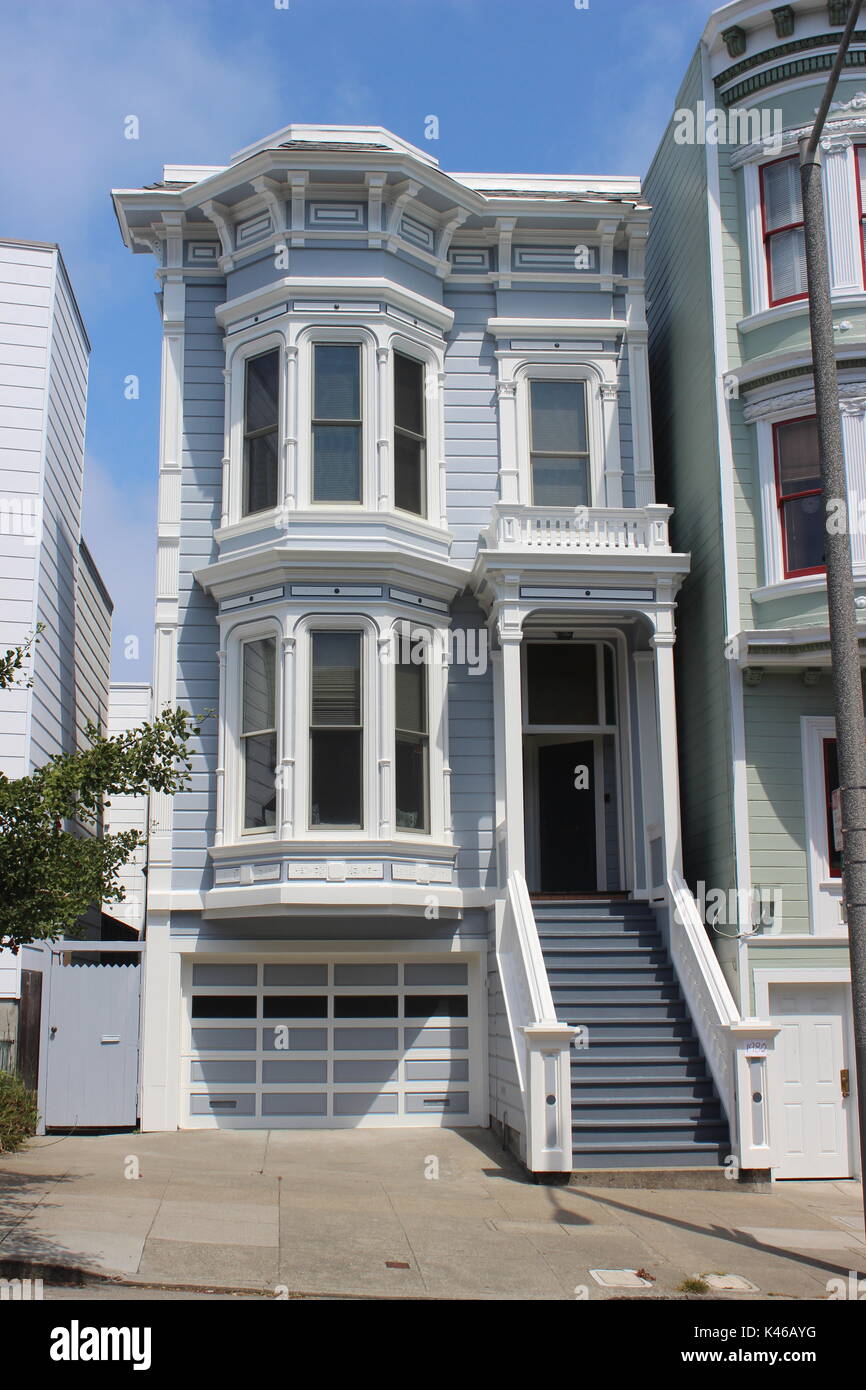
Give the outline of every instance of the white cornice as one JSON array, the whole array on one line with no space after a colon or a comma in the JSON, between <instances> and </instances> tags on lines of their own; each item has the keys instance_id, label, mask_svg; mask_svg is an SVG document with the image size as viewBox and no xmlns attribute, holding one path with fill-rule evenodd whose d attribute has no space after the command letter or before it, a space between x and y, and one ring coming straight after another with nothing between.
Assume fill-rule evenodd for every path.
<instances>
[{"instance_id":1,"label":"white cornice","mask_svg":"<svg viewBox=\"0 0 866 1390\"><path fill-rule=\"evenodd\" d=\"M261 312L291 297L305 295L321 300L335 299L369 301L371 297L378 295L396 307L445 331L451 330L455 312L384 277L327 277L314 279L310 277L285 277L273 282L264 289L253 291L225 302L215 309L215 318L226 329L237 319L243 319Z\"/></svg>"},{"instance_id":2,"label":"white cornice","mask_svg":"<svg viewBox=\"0 0 866 1390\"><path fill-rule=\"evenodd\" d=\"M795 409L804 408L814 408L815 400L814 389L809 387L792 391L779 390L777 393L752 402L744 407L743 416L746 423L752 423L759 420L769 419ZM866 412L866 385L862 382L852 382L839 384L840 408L844 411L858 413Z\"/></svg>"},{"instance_id":3,"label":"white cornice","mask_svg":"<svg viewBox=\"0 0 866 1390\"><path fill-rule=\"evenodd\" d=\"M489 333L495 337L517 336L521 338L541 337L576 338L608 338L617 337L628 332L627 320L605 319L536 319L493 317L488 320L487 327Z\"/></svg>"}]
</instances>

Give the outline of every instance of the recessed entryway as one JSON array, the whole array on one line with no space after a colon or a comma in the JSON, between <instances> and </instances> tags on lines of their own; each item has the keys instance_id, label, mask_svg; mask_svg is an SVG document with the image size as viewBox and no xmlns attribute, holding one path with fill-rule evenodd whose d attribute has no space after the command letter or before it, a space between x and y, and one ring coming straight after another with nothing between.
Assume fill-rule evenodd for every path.
<instances>
[{"instance_id":1,"label":"recessed entryway","mask_svg":"<svg viewBox=\"0 0 866 1390\"><path fill-rule=\"evenodd\" d=\"M620 765L617 712L615 651L612 643L598 640L574 640L569 633L556 637L528 638L524 653L524 773L527 881L533 893L591 893L621 889Z\"/></svg>"}]
</instances>

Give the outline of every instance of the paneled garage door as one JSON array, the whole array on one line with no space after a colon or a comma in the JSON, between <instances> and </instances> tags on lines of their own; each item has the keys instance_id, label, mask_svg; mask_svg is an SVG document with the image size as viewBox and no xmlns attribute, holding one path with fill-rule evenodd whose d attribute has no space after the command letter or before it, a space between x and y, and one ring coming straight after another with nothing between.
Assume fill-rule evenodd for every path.
<instances>
[{"instance_id":1,"label":"paneled garage door","mask_svg":"<svg viewBox=\"0 0 866 1390\"><path fill-rule=\"evenodd\" d=\"M183 1123L189 1127L318 1127L375 1124L472 1123L470 1039L475 1022L467 962L433 961L258 963L254 962L194 963L191 970L187 1043L182 1061L185 1098Z\"/></svg>"}]
</instances>

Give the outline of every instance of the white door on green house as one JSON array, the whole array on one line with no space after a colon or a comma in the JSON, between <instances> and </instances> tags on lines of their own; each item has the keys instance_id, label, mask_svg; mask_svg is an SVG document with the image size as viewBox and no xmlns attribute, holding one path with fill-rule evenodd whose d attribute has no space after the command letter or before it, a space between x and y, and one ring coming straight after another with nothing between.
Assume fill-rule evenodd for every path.
<instances>
[{"instance_id":1,"label":"white door on green house","mask_svg":"<svg viewBox=\"0 0 866 1390\"><path fill-rule=\"evenodd\" d=\"M776 1171L777 1178L835 1178L851 1176L853 1168L849 1143L849 1108L853 1102L844 1096L848 1088L846 1023L847 1003L844 985L787 985L770 986L770 1011L773 1021L780 1025L773 1065L772 1085L775 1146L780 1159Z\"/></svg>"}]
</instances>

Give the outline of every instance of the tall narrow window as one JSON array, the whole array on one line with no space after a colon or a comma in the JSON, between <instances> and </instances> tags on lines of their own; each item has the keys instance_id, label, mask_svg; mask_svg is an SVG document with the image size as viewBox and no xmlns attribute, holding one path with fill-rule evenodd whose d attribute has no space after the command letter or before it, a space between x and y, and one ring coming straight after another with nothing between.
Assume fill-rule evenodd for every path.
<instances>
[{"instance_id":1,"label":"tall narrow window","mask_svg":"<svg viewBox=\"0 0 866 1390\"><path fill-rule=\"evenodd\" d=\"M763 166L761 170L761 187L763 230L769 289L769 302L773 305L804 297L807 291L804 232L798 157L791 157Z\"/></svg>"},{"instance_id":2,"label":"tall narrow window","mask_svg":"<svg viewBox=\"0 0 866 1390\"><path fill-rule=\"evenodd\" d=\"M245 382L243 509L245 515L277 506L278 469L279 352L275 349L247 360Z\"/></svg>"},{"instance_id":3,"label":"tall narrow window","mask_svg":"<svg viewBox=\"0 0 866 1390\"><path fill-rule=\"evenodd\" d=\"M394 358L394 483L396 507L420 516L427 516L425 477L426 465L425 404L424 397L425 369L421 362L396 352Z\"/></svg>"},{"instance_id":4,"label":"tall narrow window","mask_svg":"<svg viewBox=\"0 0 866 1390\"><path fill-rule=\"evenodd\" d=\"M243 649L243 675L241 741L243 764L243 829L257 829L274 826L276 821L276 770L277 748L276 715L276 639L271 637L244 643Z\"/></svg>"},{"instance_id":5,"label":"tall narrow window","mask_svg":"<svg viewBox=\"0 0 866 1390\"><path fill-rule=\"evenodd\" d=\"M360 502L362 498L361 373L359 345L317 344L314 349L313 452L313 502Z\"/></svg>"},{"instance_id":6,"label":"tall narrow window","mask_svg":"<svg viewBox=\"0 0 866 1390\"><path fill-rule=\"evenodd\" d=\"M397 828L425 832L429 831L429 742L427 696L427 662L404 661L395 666L396 743L395 752L396 820Z\"/></svg>"},{"instance_id":7,"label":"tall narrow window","mask_svg":"<svg viewBox=\"0 0 866 1390\"><path fill-rule=\"evenodd\" d=\"M817 425L814 416L777 424L774 429L778 502L786 577L820 571L825 565L825 531L819 467Z\"/></svg>"},{"instance_id":8,"label":"tall narrow window","mask_svg":"<svg viewBox=\"0 0 866 1390\"><path fill-rule=\"evenodd\" d=\"M359 828L363 825L362 804L363 719L361 685L362 673L361 632L318 631L311 634L312 666L310 757L311 762L310 785L311 790L310 821L312 826L334 826Z\"/></svg>"},{"instance_id":9,"label":"tall narrow window","mask_svg":"<svg viewBox=\"0 0 866 1390\"><path fill-rule=\"evenodd\" d=\"M589 457L587 430L585 382L581 381L553 380L533 380L530 384L532 503L538 506L568 506L589 505L588 465Z\"/></svg>"}]
</instances>

